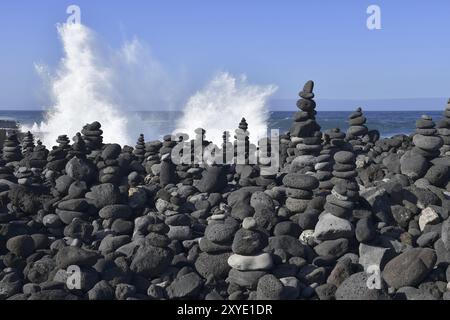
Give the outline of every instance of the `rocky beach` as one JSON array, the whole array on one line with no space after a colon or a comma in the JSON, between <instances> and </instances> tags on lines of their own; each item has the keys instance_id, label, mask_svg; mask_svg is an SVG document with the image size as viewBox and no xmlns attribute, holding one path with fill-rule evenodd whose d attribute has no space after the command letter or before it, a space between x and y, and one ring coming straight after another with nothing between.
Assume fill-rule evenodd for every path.
<instances>
[{"instance_id":1,"label":"rocky beach","mask_svg":"<svg viewBox=\"0 0 450 320\"><path fill-rule=\"evenodd\" d=\"M73 137L62 135L55 137L56 146L45 146L30 133L7 135L1 151L0 173L0 300L155 300L166 299L225 300L450 300L450 102L445 106L441 120L425 115L417 120L415 133L382 138L377 130L373 130L361 107L348 115L348 130L332 129L323 130L316 118L316 106L313 81L308 81L300 93L291 129L274 139L264 138L255 146L250 141L252 129L244 119L223 136L223 143L212 152L213 164L199 159L211 145L206 131L199 127L190 141L185 134L167 135L161 140L147 141L144 135L137 136L135 146L104 143L101 121L87 124ZM179 154L186 162L174 161ZM242 161L221 161L229 158Z\"/></svg>"}]
</instances>

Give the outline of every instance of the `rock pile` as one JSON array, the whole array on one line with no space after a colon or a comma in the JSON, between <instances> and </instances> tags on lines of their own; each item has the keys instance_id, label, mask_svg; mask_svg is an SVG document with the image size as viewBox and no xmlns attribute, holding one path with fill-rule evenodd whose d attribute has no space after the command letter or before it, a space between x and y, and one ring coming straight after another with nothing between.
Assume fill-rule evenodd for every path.
<instances>
[{"instance_id":1,"label":"rock pile","mask_svg":"<svg viewBox=\"0 0 450 320\"><path fill-rule=\"evenodd\" d=\"M34 141L34 137L33 135L29 130L24 136L22 140L22 153L24 156L25 157L30 153L32 152L35 146Z\"/></svg>"},{"instance_id":2,"label":"rock pile","mask_svg":"<svg viewBox=\"0 0 450 320\"><path fill-rule=\"evenodd\" d=\"M103 138L102 136L103 132L101 129L101 124L96 121L90 124L86 124L83 128L81 132L83 136L82 137L85 142L87 150L99 150L101 147L103 142Z\"/></svg>"},{"instance_id":3,"label":"rock pile","mask_svg":"<svg viewBox=\"0 0 450 320\"><path fill-rule=\"evenodd\" d=\"M301 213L305 211L309 203L313 196L313 192L319 185L319 181L314 177L310 175L305 175L294 173L288 173L283 179L283 184L286 188L286 207L290 212L294 213Z\"/></svg>"},{"instance_id":4,"label":"rock pile","mask_svg":"<svg viewBox=\"0 0 450 320\"><path fill-rule=\"evenodd\" d=\"M227 280L230 284L228 291L230 295L230 300L243 299L247 291L255 291L258 285L258 281L274 267L272 256L268 253L262 252L268 243L268 236L263 232L258 230L258 226L256 221L253 217L249 217L244 220L242 228L235 233L232 245L233 254L228 259L228 264L231 268Z\"/></svg>"},{"instance_id":5,"label":"rock pile","mask_svg":"<svg viewBox=\"0 0 450 320\"><path fill-rule=\"evenodd\" d=\"M139 162L141 162L144 160L146 151L145 148L145 139L143 134L141 134L140 137L139 137L134 150L133 153L135 155Z\"/></svg>"},{"instance_id":6,"label":"rock pile","mask_svg":"<svg viewBox=\"0 0 450 320\"><path fill-rule=\"evenodd\" d=\"M362 108L357 108L355 112L350 115L348 120L349 126L347 133L346 138L353 147L353 149L357 152L363 151L364 147L368 148L367 144L363 143L362 138L368 133L368 129L365 125L366 121L367 121L362 112Z\"/></svg>"},{"instance_id":7,"label":"rock pile","mask_svg":"<svg viewBox=\"0 0 450 320\"><path fill-rule=\"evenodd\" d=\"M9 162L18 161L22 159L22 155L20 145L17 134L13 134L9 135L6 139L3 145L3 150L2 157L4 161Z\"/></svg>"},{"instance_id":8,"label":"rock pile","mask_svg":"<svg viewBox=\"0 0 450 320\"><path fill-rule=\"evenodd\" d=\"M289 156L287 161L290 162L297 156L301 156L305 155L312 156L316 156L320 153L322 140L321 137L320 127L315 120L316 111L315 110L316 104L314 100L314 92L313 94L314 85L314 81L308 81L304 86L303 90L298 94L301 98L297 103L297 107L301 110L294 115L294 122L290 130L290 136L291 140L290 147L288 151ZM309 170L314 169L309 166Z\"/></svg>"},{"instance_id":9,"label":"rock pile","mask_svg":"<svg viewBox=\"0 0 450 320\"><path fill-rule=\"evenodd\" d=\"M88 125L70 141L66 136L60 136L50 152L38 141L32 150L29 137L21 146L16 135L9 136L5 143L0 164L0 300L60 300L71 299L96 300L211 299L224 300L285 299L340 300L367 299L450 300L450 162L446 154L441 121L437 132L431 118L425 117L418 121L416 134L412 136L400 135L379 140L369 130L358 142L356 152L339 129L325 130L319 148L311 147L296 149L296 145L313 146L320 142L315 135L320 129L314 123L313 83L307 83L301 95L299 114L290 133L281 136L280 172L266 176L262 170L269 165L263 152L257 163L208 165L176 164L170 159L173 148L187 147L188 157L194 156L194 141L202 139L201 150L208 146L203 129L197 130L195 140L188 141L168 135L161 141L146 142L140 137L136 148L111 143L103 144L99 122ZM249 160L253 149L247 138L248 128L244 119L240 124L245 159ZM221 152L235 152L235 145L225 137ZM363 115L352 117L354 126L364 126ZM74 268L80 283L71 282ZM288 147L297 150L288 161Z\"/></svg>"},{"instance_id":10,"label":"rock pile","mask_svg":"<svg viewBox=\"0 0 450 320\"><path fill-rule=\"evenodd\" d=\"M445 110L443 114L443 118L437 123L438 133L442 139L443 141L443 146L441 149L441 154L446 156L450 156L450 98L449 100Z\"/></svg>"}]
</instances>

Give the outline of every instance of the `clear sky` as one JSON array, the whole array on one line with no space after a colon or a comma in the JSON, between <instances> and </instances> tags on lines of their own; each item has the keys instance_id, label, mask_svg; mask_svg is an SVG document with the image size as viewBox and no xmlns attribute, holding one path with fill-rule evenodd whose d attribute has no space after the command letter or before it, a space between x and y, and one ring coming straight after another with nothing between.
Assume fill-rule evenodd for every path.
<instances>
[{"instance_id":1,"label":"clear sky","mask_svg":"<svg viewBox=\"0 0 450 320\"><path fill-rule=\"evenodd\" d=\"M450 96L450 1L446 0L339 0L244 0L166 0L162 1L116 0L38 0L1 0L0 5L0 26L1 56L0 63L0 108L38 107L42 100L38 77L33 66L36 61L55 66L62 55L55 24L67 20L66 7L72 3L82 8L82 22L96 32L104 42L113 47L119 47L122 42L135 36L150 46L155 56L168 68L185 70L193 90L202 86L218 71L228 71L234 74L247 74L250 83L278 85L277 98L295 98L301 85L308 79L316 80L316 93L319 98L342 99L441 97ZM366 26L367 8L371 3L381 7L382 30L368 30Z\"/></svg>"}]
</instances>

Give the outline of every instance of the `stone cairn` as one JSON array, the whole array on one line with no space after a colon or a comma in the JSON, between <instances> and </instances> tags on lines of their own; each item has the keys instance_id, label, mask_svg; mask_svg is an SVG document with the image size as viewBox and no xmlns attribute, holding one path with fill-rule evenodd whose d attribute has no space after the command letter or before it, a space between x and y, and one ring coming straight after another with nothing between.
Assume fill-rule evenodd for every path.
<instances>
[{"instance_id":1,"label":"stone cairn","mask_svg":"<svg viewBox=\"0 0 450 320\"><path fill-rule=\"evenodd\" d=\"M86 124L83 128L81 132L83 136L82 137L85 142L86 147L87 151L98 150L100 150L102 146L103 142L103 138L102 136L103 132L101 129L101 124L96 121L90 124Z\"/></svg>"},{"instance_id":2,"label":"stone cairn","mask_svg":"<svg viewBox=\"0 0 450 320\"><path fill-rule=\"evenodd\" d=\"M272 153L271 138L264 138L259 141L258 163L260 171L260 176L256 180L256 185L263 186L267 187L271 185L276 186L276 178L280 164L279 159L277 164L276 159L272 157Z\"/></svg>"},{"instance_id":3,"label":"stone cairn","mask_svg":"<svg viewBox=\"0 0 450 320\"><path fill-rule=\"evenodd\" d=\"M33 134L29 131L24 135L22 142L22 153L24 156L25 157L30 154L33 150L35 146L34 142L34 138Z\"/></svg>"},{"instance_id":4,"label":"stone cairn","mask_svg":"<svg viewBox=\"0 0 450 320\"><path fill-rule=\"evenodd\" d=\"M293 214L303 213L307 208L309 203L313 197L313 191L319 187L319 181L314 176L301 174L297 173L290 173L285 175L282 181L284 186L286 187L286 208Z\"/></svg>"},{"instance_id":5,"label":"stone cairn","mask_svg":"<svg viewBox=\"0 0 450 320\"><path fill-rule=\"evenodd\" d=\"M72 139L74 143L72 144L71 148L68 152L69 157L72 158L76 156L76 157L81 158L86 158L87 150L85 141L82 137L80 133L78 132Z\"/></svg>"},{"instance_id":6,"label":"stone cairn","mask_svg":"<svg viewBox=\"0 0 450 320\"><path fill-rule=\"evenodd\" d=\"M143 134L140 134L134 150L133 153L135 155L139 162L141 162L144 160L145 156L145 139Z\"/></svg>"},{"instance_id":7,"label":"stone cairn","mask_svg":"<svg viewBox=\"0 0 450 320\"><path fill-rule=\"evenodd\" d=\"M53 147L49 154L47 158L47 163L46 168L52 171L60 172L64 169L67 162L68 151L71 149L70 142L69 138L65 135L60 135L56 141L58 144L58 146Z\"/></svg>"},{"instance_id":8,"label":"stone cairn","mask_svg":"<svg viewBox=\"0 0 450 320\"><path fill-rule=\"evenodd\" d=\"M231 268L226 281L229 283L228 292L230 300L239 300L245 297L245 292L256 290L259 279L268 273L274 265L271 253L263 252L268 243L268 237L265 232L258 230L258 226L256 220L252 217L248 217L243 220L242 227L235 233L232 245L232 250L233 254L228 258L228 264Z\"/></svg>"},{"instance_id":9,"label":"stone cairn","mask_svg":"<svg viewBox=\"0 0 450 320\"><path fill-rule=\"evenodd\" d=\"M319 189L329 193L333 187L333 181L332 183L333 174L332 174L334 162L334 154L343 148L346 144L345 139L345 134L337 128L335 129L329 129L325 131L323 135L324 139L321 152L319 156L315 160L316 163L314 168L316 172L315 175L320 182Z\"/></svg>"},{"instance_id":10,"label":"stone cairn","mask_svg":"<svg viewBox=\"0 0 450 320\"><path fill-rule=\"evenodd\" d=\"M357 108L356 111L351 114L348 119L349 127L347 131L346 140L352 145L355 152L359 153L367 150L367 144L363 143L362 139L368 133L368 129L365 125L366 121L367 121L362 112L362 108Z\"/></svg>"},{"instance_id":11,"label":"stone cairn","mask_svg":"<svg viewBox=\"0 0 450 320\"><path fill-rule=\"evenodd\" d=\"M294 122L290 130L290 137L291 141L287 160L290 164L295 157L305 155L312 156L316 156L320 153L321 147L321 129L315 119L316 112L315 110L316 104L314 100L314 92L313 94L314 85L314 81L308 81L304 86L303 90L298 95L302 98L297 101L297 106L300 110L294 115ZM313 166L308 166L302 173L313 170Z\"/></svg>"},{"instance_id":12,"label":"stone cairn","mask_svg":"<svg viewBox=\"0 0 450 320\"><path fill-rule=\"evenodd\" d=\"M16 161L18 161L22 159L22 155L20 145L17 134L13 133L7 137L3 145L3 156L2 154L3 159L6 163Z\"/></svg>"},{"instance_id":13,"label":"stone cairn","mask_svg":"<svg viewBox=\"0 0 450 320\"><path fill-rule=\"evenodd\" d=\"M443 118L437 123L438 133L442 139L443 141L443 145L441 149L441 155L450 156L450 98L443 114Z\"/></svg>"},{"instance_id":14,"label":"stone cairn","mask_svg":"<svg viewBox=\"0 0 450 320\"><path fill-rule=\"evenodd\" d=\"M40 140L38 140L36 145L30 155L29 160L29 166L32 168L37 168L42 169L46 166L49 153L49 152L45 146L44 146Z\"/></svg>"},{"instance_id":15,"label":"stone cairn","mask_svg":"<svg viewBox=\"0 0 450 320\"><path fill-rule=\"evenodd\" d=\"M442 146L443 142L442 138L437 135L437 131L435 128L435 124L430 116L424 115L416 122L416 133L413 138L413 142L414 146L411 152L421 155L426 158L431 160L439 155L439 150Z\"/></svg>"},{"instance_id":16,"label":"stone cairn","mask_svg":"<svg viewBox=\"0 0 450 320\"><path fill-rule=\"evenodd\" d=\"M97 167L99 170L99 181L102 183L114 183L118 184L121 179L121 168L118 159L121 153L121 146L117 144L108 144L103 150L101 156L102 161L97 161Z\"/></svg>"},{"instance_id":17,"label":"stone cairn","mask_svg":"<svg viewBox=\"0 0 450 320\"><path fill-rule=\"evenodd\" d=\"M238 149L240 146L240 149L244 149L245 154L244 155L246 164L248 163L250 148L248 125L248 124L245 118L242 118L241 121L238 126L238 129L235 130L235 134L234 151L235 157L238 157Z\"/></svg>"},{"instance_id":18,"label":"stone cairn","mask_svg":"<svg viewBox=\"0 0 450 320\"><path fill-rule=\"evenodd\" d=\"M145 145L145 152L144 156L145 160L145 164L144 164L147 174L152 174L156 175L157 171L156 167L152 169L154 165L156 165L160 164L160 160L159 151L161 149L162 145L161 141L157 140L155 141L147 142Z\"/></svg>"},{"instance_id":19,"label":"stone cairn","mask_svg":"<svg viewBox=\"0 0 450 320\"><path fill-rule=\"evenodd\" d=\"M39 187L43 181L42 176L43 169L47 163L47 159L49 152L39 139L36 145L32 151L28 156L21 161L21 165L15 174L19 184L23 185Z\"/></svg>"},{"instance_id":20,"label":"stone cairn","mask_svg":"<svg viewBox=\"0 0 450 320\"><path fill-rule=\"evenodd\" d=\"M340 218L347 219L351 218L352 213L359 196L359 187L355 179L357 175L355 161L355 154L349 151L339 151L334 156L333 176L332 181L334 185L331 194L327 196L324 208L326 212L331 213Z\"/></svg>"}]
</instances>

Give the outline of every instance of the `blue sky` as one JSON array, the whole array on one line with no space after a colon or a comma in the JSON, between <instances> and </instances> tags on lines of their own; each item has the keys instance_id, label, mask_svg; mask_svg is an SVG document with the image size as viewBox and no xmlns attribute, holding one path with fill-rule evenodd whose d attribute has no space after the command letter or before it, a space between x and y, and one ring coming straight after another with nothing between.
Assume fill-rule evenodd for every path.
<instances>
[{"instance_id":1,"label":"blue sky","mask_svg":"<svg viewBox=\"0 0 450 320\"><path fill-rule=\"evenodd\" d=\"M44 102L39 79L33 66L37 62L55 66L61 57L61 47L57 37L56 23L67 20L66 7L74 3L82 8L82 23L95 31L104 42L113 47L119 47L123 41L137 37L152 48L153 53L166 68L173 70L184 70L189 79L190 90L200 89L217 71L228 71L236 75L245 73L252 84L276 84L279 88L274 98L295 99L301 85L308 79L315 79L317 97L328 99L374 99L436 97L449 97L450 69L450 0L423 1L419 0L348 0L344 1L328 0L307 1L303 0L199 0L129 1L77 0L72 1L52 0L29 1L21 0L1 0L0 5L0 37L2 52L0 62L0 108L38 107ZM366 9L371 3L381 7L382 30L369 31L366 27Z\"/></svg>"}]
</instances>

